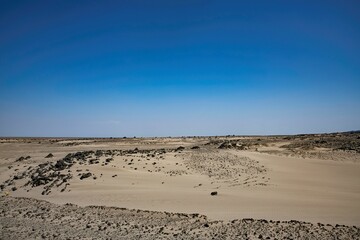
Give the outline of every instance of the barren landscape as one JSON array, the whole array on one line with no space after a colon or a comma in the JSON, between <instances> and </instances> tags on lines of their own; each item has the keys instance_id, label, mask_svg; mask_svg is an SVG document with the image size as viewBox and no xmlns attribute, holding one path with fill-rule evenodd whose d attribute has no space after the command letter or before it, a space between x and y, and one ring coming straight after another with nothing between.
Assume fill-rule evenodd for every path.
<instances>
[{"instance_id":1,"label":"barren landscape","mask_svg":"<svg viewBox=\"0 0 360 240\"><path fill-rule=\"evenodd\" d=\"M86 238L157 239L161 238L204 239L214 238L271 239L360 239L360 132L282 136L233 136L211 137L145 138L0 138L0 239L36 238Z\"/></svg>"}]
</instances>

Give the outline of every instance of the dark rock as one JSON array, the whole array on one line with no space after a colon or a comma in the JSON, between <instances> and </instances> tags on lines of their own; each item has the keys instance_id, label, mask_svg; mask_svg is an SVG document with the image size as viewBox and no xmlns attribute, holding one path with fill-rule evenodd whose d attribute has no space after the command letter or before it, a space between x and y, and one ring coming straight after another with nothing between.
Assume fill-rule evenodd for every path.
<instances>
[{"instance_id":1,"label":"dark rock","mask_svg":"<svg viewBox=\"0 0 360 240\"><path fill-rule=\"evenodd\" d=\"M175 151L178 152L176 151L181 151L185 149L183 146L179 146L178 149L177 147Z\"/></svg>"},{"instance_id":2,"label":"dark rock","mask_svg":"<svg viewBox=\"0 0 360 240\"><path fill-rule=\"evenodd\" d=\"M46 176L38 175L40 176L32 176L32 180L31 182L33 187L40 186L40 185L44 185L52 181L53 179L53 178Z\"/></svg>"},{"instance_id":3,"label":"dark rock","mask_svg":"<svg viewBox=\"0 0 360 240\"><path fill-rule=\"evenodd\" d=\"M218 192L216 191L212 192L211 191L211 196L219 195L218 194Z\"/></svg>"},{"instance_id":4,"label":"dark rock","mask_svg":"<svg viewBox=\"0 0 360 240\"><path fill-rule=\"evenodd\" d=\"M86 178L88 178L93 175L89 172L88 173L84 173L80 176L80 180L82 180Z\"/></svg>"},{"instance_id":5,"label":"dark rock","mask_svg":"<svg viewBox=\"0 0 360 240\"><path fill-rule=\"evenodd\" d=\"M20 162L26 159L25 158L25 157L22 156L16 160L16 162Z\"/></svg>"},{"instance_id":6,"label":"dark rock","mask_svg":"<svg viewBox=\"0 0 360 240\"><path fill-rule=\"evenodd\" d=\"M96 164L100 162L96 159L90 159L89 162L89 164Z\"/></svg>"},{"instance_id":7,"label":"dark rock","mask_svg":"<svg viewBox=\"0 0 360 240\"><path fill-rule=\"evenodd\" d=\"M97 157L101 157L103 154L101 150L97 150L95 153L96 158Z\"/></svg>"},{"instance_id":8,"label":"dark rock","mask_svg":"<svg viewBox=\"0 0 360 240\"><path fill-rule=\"evenodd\" d=\"M54 154L50 153L46 156L44 157L47 158L52 158L54 156L52 155Z\"/></svg>"},{"instance_id":9,"label":"dark rock","mask_svg":"<svg viewBox=\"0 0 360 240\"><path fill-rule=\"evenodd\" d=\"M58 160L55 165L54 167L56 168L56 171L64 170L64 169L68 168L73 165L72 163L63 159L62 160Z\"/></svg>"}]
</instances>

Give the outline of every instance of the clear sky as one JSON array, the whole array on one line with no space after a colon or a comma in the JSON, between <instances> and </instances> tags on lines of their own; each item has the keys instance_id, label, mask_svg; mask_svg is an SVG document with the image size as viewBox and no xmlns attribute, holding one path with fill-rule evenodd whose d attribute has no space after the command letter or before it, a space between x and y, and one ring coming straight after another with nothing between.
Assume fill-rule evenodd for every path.
<instances>
[{"instance_id":1,"label":"clear sky","mask_svg":"<svg viewBox=\"0 0 360 240\"><path fill-rule=\"evenodd\" d=\"M286 134L359 130L360 124L360 1L223 1L199 0L159 1L155 0L89 1L32 1L0 0L0 136L77 136L90 137L155 136L253 134Z\"/></svg>"}]
</instances>

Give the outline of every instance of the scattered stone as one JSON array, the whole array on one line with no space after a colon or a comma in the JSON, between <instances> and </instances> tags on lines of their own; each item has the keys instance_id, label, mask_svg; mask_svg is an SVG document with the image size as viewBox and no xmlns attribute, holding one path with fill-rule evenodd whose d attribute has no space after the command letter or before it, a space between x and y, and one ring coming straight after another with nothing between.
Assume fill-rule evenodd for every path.
<instances>
[{"instance_id":1,"label":"scattered stone","mask_svg":"<svg viewBox=\"0 0 360 240\"><path fill-rule=\"evenodd\" d=\"M82 180L86 178L88 178L93 175L89 172L86 173L83 173L80 178L80 180Z\"/></svg>"},{"instance_id":2,"label":"scattered stone","mask_svg":"<svg viewBox=\"0 0 360 240\"><path fill-rule=\"evenodd\" d=\"M356 227L340 225L328 228L321 225L295 221L282 221L278 224L254 219L244 221L240 219L235 221L211 221L202 215L145 211L99 206L80 207L73 204L58 205L43 201L27 198L17 198L9 197L0 197L0 204L2 208L0 212L0 225L4 231L0 231L0 239L38 239L42 236L46 238L67 239L93 239L95 234L97 239L167 239L171 238L186 239L269 239L270 235L272 239L360 239L360 228ZM33 225L28 223L42 223Z\"/></svg>"},{"instance_id":3,"label":"scattered stone","mask_svg":"<svg viewBox=\"0 0 360 240\"><path fill-rule=\"evenodd\" d=\"M51 153L50 153L46 156L44 157L46 158L52 158L54 155Z\"/></svg>"},{"instance_id":4,"label":"scattered stone","mask_svg":"<svg viewBox=\"0 0 360 240\"><path fill-rule=\"evenodd\" d=\"M185 149L183 146L178 146L180 147L176 148L175 152L181 151Z\"/></svg>"},{"instance_id":5,"label":"scattered stone","mask_svg":"<svg viewBox=\"0 0 360 240\"><path fill-rule=\"evenodd\" d=\"M22 156L20 157L16 160L16 162L20 162L25 160L25 157Z\"/></svg>"}]
</instances>

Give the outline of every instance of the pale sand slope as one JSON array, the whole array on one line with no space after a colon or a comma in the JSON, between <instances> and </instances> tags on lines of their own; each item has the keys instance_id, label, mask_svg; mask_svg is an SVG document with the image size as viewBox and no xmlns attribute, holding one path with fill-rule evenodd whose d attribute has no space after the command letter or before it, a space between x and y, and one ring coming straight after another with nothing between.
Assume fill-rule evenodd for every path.
<instances>
[{"instance_id":1,"label":"pale sand slope","mask_svg":"<svg viewBox=\"0 0 360 240\"><path fill-rule=\"evenodd\" d=\"M149 157L134 154L127 156L114 156L114 160L107 165L101 166L107 157L99 157L100 163L91 165L82 165L76 164L71 167L71 172L75 176L69 181L70 185L62 192L54 187L49 195L41 195L42 187L23 187L24 182L18 181L14 183L19 189L9 194L13 196L29 197L47 200L54 203L74 203L82 206L95 205L116 206L136 209L203 214L214 220L225 220L245 218L253 218L273 220L289 220L294 219L304 221L337 224L355 225L360 226L360 164L356 162L339 162L272 155L251 151L221 150L203 147L199 150L193 150L187 149L181 153L169 152L161 156ZM14 168L10 169L4 168L12 158L7 154L7 159L3 158L4 163L1 169L1 183L15 174ZM23 162L19 163L18 172L25 170L29 165L36 166L39 161L46 162L39 157L50 150L46 148L37 152L40 160L30 164ZM81 181L77 175L81 169L83 174L87 168L94 175ZM52 147L55 156L64 156L69 149ZM84 146L83 149L99 149L95 146ZM218 191L218 196L210 196L211 191ZM110 145L108 149L120 148L122 147ZM139 148L146 149L152 147L140 145ZM134 164L128 165L132 158ZM106 149L106 143L100 147ZM49 161L60 159L57 157Z\"/></svg>"}]
</instances>

